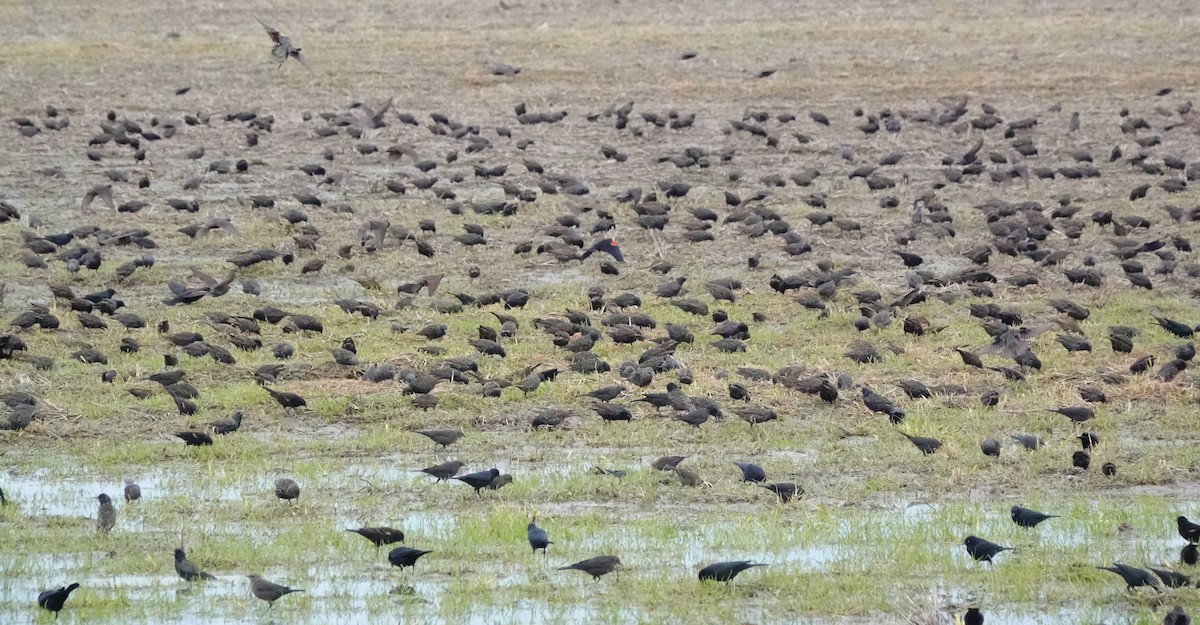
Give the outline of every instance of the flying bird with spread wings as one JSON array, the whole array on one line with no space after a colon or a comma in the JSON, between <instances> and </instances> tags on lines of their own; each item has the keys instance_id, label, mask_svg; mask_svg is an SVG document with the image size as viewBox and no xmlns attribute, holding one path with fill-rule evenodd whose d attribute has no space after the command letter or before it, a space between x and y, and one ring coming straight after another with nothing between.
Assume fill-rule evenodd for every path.
<instances>
[{"instance_id":1,"label":"flying bird with spread wings","mask_svg":"<svg viewBox=\"0 0 1200 625\"><path fill-rule=\"evenodd\" d=\"M301 48L294 47L290 39L264 22L256 14L255 19L263 26L274 45L271 51L271 57L279 63L278 67L281 67L289 57L293 58L311 72L312 70L301 53Z\"/></svg>"}]
</instances>

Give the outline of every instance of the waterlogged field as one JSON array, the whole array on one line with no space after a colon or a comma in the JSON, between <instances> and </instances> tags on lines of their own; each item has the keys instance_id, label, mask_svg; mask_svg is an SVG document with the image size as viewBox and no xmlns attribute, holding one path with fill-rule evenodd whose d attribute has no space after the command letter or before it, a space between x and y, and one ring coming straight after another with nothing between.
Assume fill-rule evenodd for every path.
<instances>
[{"instance_id":1,"label":"waterlogged field","mask_svg":"<svg viewBox=\"0 0 1200 625\"><path fill-rule=\"evenodd\" d=\"M1200 515L1195 371L1161 372L1188 339L1170 335L1152 315L1196 324L1195 193L1185 182L1200 155L1190 103L1198 86L1191 53L1200 19L1187 3L945 2L491 2L381 2L345 9L309 2L244 6L53 2L0 4L0 198L22 214L0 226L0 312L6 324L39 303L62 322L57 329L3 327L27 347L0 362L0 392L36 395L38 415L25 429L0 433L0 623L50 622L35 600L40 591L80 582L57 619L67 623L467 623L953 623L977 605L991 624L1158 623L1172 606L1200 610L1200 590L1135 589L1096 567L1118 562L1196 573L1174 518ZM1019 312L1040 370L985 352L985 365L1018 369L1024 380L966 365L953 348L980 349L994 340L971 305ZM620 375L656 342L614 343L607 316L650 314L645 339L662 339L672 323L695 333L644 389ZM612 371L581 374L537 319L560 318L582 310L601 335L591 349ZM232 255L257 248L297 255L236 271L229 293L165 307L169 281L197 285L193 269L224 279ZM109 287L147 327L86 329L51 284L85 295ZM435 408L417 408L404 380L363 381L366 368L387 363L398 372L443 372L448 357L471 357L478 374L434 387ZM635 399L682 380L686 395L716 400L723 412L696 429ZM391 525L428 556L403 571L349 528ZM534 250L572 238L616 238L626 262L603 274L603 252L581 262ZM498 491L439 481L417 470L451 460L514 477ZM321 333L261 322L257 333L235 331L219 315L248 316L267 305L320 320ZM155 248L107 243L89 229L51 254L30 252L31 240L92 226L118 233L145 229ZM313 73L290 61L276 69L255 13L302 46ZM110 112L164 138L132 146L93 141ZM788 366L807 376L850 376L832 404L783 383ZM745 351L721 352L710 334L716 309L749 324ZM584 393L621 383L631 422L603 422ZM796 482L806 494L790 503L741 478L735 460L761 464L771 482ZM242 429L195 448L173 436L242 410ZM190 416L148 375L180 368L199 393ZM164 336L189 330L232 353L235 364L191 356ZM479 326L502 330L500 314L518 322L503 358L476 353ZM726 584L698 582L700 567L729 559L763 563ZM1045 409L1081 405L1079 387L1098 386L1108 397L1083 424ZM270 387L303 395L308 407L284 411L255 378L270 363L284 364ZM249 592L249 573L302 590L268 607ZM598 555L617 555L624 566L599 580L560 567ZM770 276L823 275L819 262L851 274L777 293ZM971 534L1011 547L990 564L974 562L961 544ZM863 406L864 383L905 411L899 426ZM74 271L57 255L83 244L101 251L100 268ZM997 222L1047 235L1007 256ZM218 579L188 584L173 571L175 547ZM85 192L110 183L115 204L146 202L139 212L116 212L99 199L80 211ZM931 192L951 220L913 222L913 202ZM474 305L470 299L521 288L529 294L526 306ZM1009 520L1013 504L1059 515L1030 530ZM98 493L116 501L116 528L101 534L95 524ZM896 384L911 379L959 389L911 399ZM554 540L545 554L529 549L525 528L533 518ZM444 450L414 429L460 429L466 436ZM1066 298L1090 309L1074 328L1048 301ZM1072 467L1080 433L1099 435L1087 469ZM533 368L561 370L528 394L513 386ZM1032 117L1038 123L1012 131L1037 143L1037 155L1019 155L1008 125ZM386 219L384 244L367 251L359 226ZM653 190L671 210L664 229L647 228ZM218 217L237 227L190 238L179 230ZM954 276L976 267L992 272L991 295ZM514 110L522 102L530 113L568 112L559 122L522 124ZM361 364L335 365L329 351L351 337ZM1136 328L1131 353L1113 352L1110 327ZM559 427L532 429L533 418L555 407L571 411ZM747 406L772 408L779 418L751 427L738 413ZM1103 279L1099 288L1070 283L1062 270L1090 268ZM855 363L844 354L862 340L882 353L877 362ZM869 330L855 329L870 290L882 294ZM716 300L707 282L737 280L736 301ZM378 305L378 318L342 312L337 299ZM396 293L427 275L442 275L437 292ZM925 456L901 434L936 437L944 446ZM278 477L300 483L299 500L275 498ZM908 269L894 253L900 238L925 262ZM861 130L867 118L900 120L901 132ZM85 364L72 355L88 345L106 354L108 364ZM356 101L382 111L380 128L351 112ZM917 270L926 301L887 306L911 291ZM667 455L685 455L681 474L650 467ZM963 256L981 244L996 248L984 268ZM1068 353L1057 337L1087 337L1093 349ZM675 276L688 278L680 296L654 295ZM956 180L974 144L982 170ZM482 227L487 245L464 245L464 226ZM955 123L932 123L963 99L966 112ZM155 262L122 276L120 265L149 254ZM1028 452L1011 435L1038 435L1045 446ZM1040 203L999 216L995 201ZM197 200L197 213L173 211L167 199ZM125 479L141 485L142 499L123 501ZM445 338L426 340L417 330L445 323ZM984 438L1003 442L999 458L980 453ZM255 335L263 348L241 351L231 341ZM706 304L704 316L680 309L684 297ZM279 361L270 348L287 341L296 355ZM928 333L905 332L903 321L920 317ZM24 137L15 118L30 118L40 131ZM615 199L631 187L645 192L641 203ZM587 195L567 195L568 177L588 186ZM750 402L730 398L729 383L745 386ZM634 102L624 129L612 111ZM636 307L612 303L623 292L639 296ZM1156 359L1142 374L1129 367L1145 355ZM684 197L668 197L671 182L690 186ZM274 207L252 207L252 196L272 196ZM1134 287L1128 274L1148 277L1153 289ZM1030 252L1065 252L1056 264ZM792 177L819 170L809 187ZM1002 121L986 129L987 105ZM607 211L615 227L593 228ZM1150 128L1121 129L1137 117Z\"/></svg>"}]
</instances>

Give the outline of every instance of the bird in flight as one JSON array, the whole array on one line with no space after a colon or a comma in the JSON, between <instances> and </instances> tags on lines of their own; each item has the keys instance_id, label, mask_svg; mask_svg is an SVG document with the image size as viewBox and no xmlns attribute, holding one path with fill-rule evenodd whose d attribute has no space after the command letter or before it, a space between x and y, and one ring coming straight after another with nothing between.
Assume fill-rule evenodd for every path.
<instances>
[{"instance_id":1,"label":"bird in flight","mask_svg":"<svg viewBox=\"0 0 1200 625\"><path fill-rule=\"evenodd\" d=\"M294 47L290 39L264 22L256 14L255 19L263 26L274 45L271 51L271 57L279 63L278 67L282 67L283 63L290 57L293 58L311 72L312 70L301 53L301 48Z\"/></svg>"}]
</instances>

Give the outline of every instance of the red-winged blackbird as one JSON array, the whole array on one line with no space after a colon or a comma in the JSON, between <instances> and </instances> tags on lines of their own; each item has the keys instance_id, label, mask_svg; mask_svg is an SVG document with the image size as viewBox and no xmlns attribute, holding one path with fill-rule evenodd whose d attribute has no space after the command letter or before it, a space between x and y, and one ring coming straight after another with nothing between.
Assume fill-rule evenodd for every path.
<instances>
[{"instance_id":1,"label":"red-winged blackbird","mask_svg":"<svg viewBox=\"0 0 1200 625\"><path fill-rule=\"evenodd\" d=\"M580 255L580 260L586 259L595 252L604 252L608 254L618 262L623 264L624 260L623 255L616 240L606 238L595 242Z\"/></svg>"}]
</instances>

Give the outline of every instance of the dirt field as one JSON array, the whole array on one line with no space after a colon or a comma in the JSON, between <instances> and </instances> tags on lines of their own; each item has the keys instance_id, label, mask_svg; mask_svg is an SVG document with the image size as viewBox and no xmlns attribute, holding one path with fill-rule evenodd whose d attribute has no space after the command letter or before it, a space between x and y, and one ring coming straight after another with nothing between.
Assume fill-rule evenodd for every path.
<instances>
[{"instance_id":1,"label":"dirt field","mask_svg":"<svg viewBox=\"0 0 1200 625\"><path fill-rule=\"evenodd\" d=\"M59 327L0 328L0 427L20 412L17 391L37 397L32 423L0 434L0 624L51 620L35 602L39 591L81 582L58 618L69 623L796 623L953 623L974 605L993 623L1158 623L1172 606L1200 607L1196 589L1134 589L1098 567L1118 562L1195 574L1174 518L1200 515L1196 375L1156 316L1194 326L1200 267L1191 248L1199 232L1195 48L1199 10L1180 2L480 2L214 4L27 2L0 5L0 200L21 215L0 223L0 313L7 324L43 304ZM612 370L582 374L545 324L580 310L600 335L590 350ZM81 297L107 288L147 325L130 329L97 309L106 329L89 329L55 286ZM390 567L386 553L344 529L383 525L404 530L406 546L433 551L409 570ZM511 485L479 492L417 472L450 459L513 476ZM672 323L693 331L643 389L628 380ZM172 436L242 410L242 429L195 448ZM618 383L632 422L602 422L586 392ZM789 503L740 477L735 460L761 464L771 483L797 483L805 495ZM290 59L278 68L255 14L300 46L312 72ZM323 331L238 321L267 306L316 317ZM198 393L189 416L150 374L181 368ZM479 369L415 397L410 378L444 375L451 357L469 357ZM560 567L604 553L619 556L623 569L596 582ZM743 352L714 347L717 309L749 327ZM268 608L250 594L247 574L306 590ZM764 563L727 584L697 582L704 564L741 560ZM518 322L501 358L476 352L480 326L500 332L506 314ZM656 323L631 345L612 341L612 322L643 312ZM218 579L188 584L171 571L175 547ZM971 534L1017 549L975 563L961 543ZM688 409L632 401L678 381ZM898 426L863 404L864 384L904 411ZM97 494L112 495L119 517L111 534L96 531ZM294 255L235 270L227 259L256 248ZM1060 516L1028 530L1009 520L1013 504ZM697 429L677 420L705 397L722 409ZM194 356L167 336L194 330L218 349ZM530 552L525 527L534 517L554 541L546 554ZM413 430L462 428L464 438L443 450ZM264 375L273 389L301 394L308 407L286 411L263 390ZM1020 349L987 348L1006 325L1025 328ZM79 268L63 256L86 245L104 258L98 269ZM610 237L626 262L600 252L584 260L565 260ZM560 426L533 430L530 421L554 407L570 411ZM286 476L301 484L299 501L278 501L273 483ZM1071 466L1087 431L1099 436L1086 469ZM1079 424L1046 409L1089 405L1096 416ZM197 302L167 307L168 283L187 285ZM897 384L911 379L936 388L932 398L910 398ZM359 363L337 365L331 352L351 337ZM528 393L512 385L548 368L561 370ZM830 403L798 387L825 379L838 397ZM1135 328L1131 350L1116 352L1113 325ZM901 434L938 438L938 451L925 456ZM770 408L779 418L750 427L740 412ZM335 300L377 306L378 316L343 313ZM733 302L716 299L712 281L737 281ZM847 358L860 340L879 352L873 363ZM362 244L370 220L384 221L381 245ZM687 455L678 473L650 467L668 455ZM480 303L520 288L528 304ZM107 184L113 197L80 207L89 190ZM1089 310L1076 320L1050 302L1066 299ZM380 364L410 379L364 380ZM140 483L143 499L123 501L124 479ZM968 367L954 348L980 354L987 368ZM687 278L681 295L656 296L675 277ZM463 226L482 227L484 245L467 245ZM1099 286L1072 283L1066 273L1091 271ZM78 351L92 346L108 363L81 363ZM1040 436L1040 448L1027 452L1011 435ZM1041 368L1013 364L1027 344ZM193 271L231 280L223 294ZM980 453L985 438L1003 442L998 458ZM440 274L437 289L397 290ZM1083 402L1081 386L1102 390L1107 401ZM445 338L425 339L417 331L445 323ZM805 278L781 293L771 277ZM685 298L705 305L702 316L679 308ZM196 213L173 209L169 200L196 201ZM271 354L280 342L296 348L290 360ZM660 231L647 226L660 208L669 220ZM744 386L751 400L731 398L730 383ZM896 249L923 257L907 268ZM588 334L576 325L559 342Z\"/></svg>"}]
</instances>

